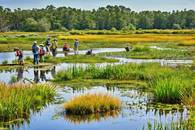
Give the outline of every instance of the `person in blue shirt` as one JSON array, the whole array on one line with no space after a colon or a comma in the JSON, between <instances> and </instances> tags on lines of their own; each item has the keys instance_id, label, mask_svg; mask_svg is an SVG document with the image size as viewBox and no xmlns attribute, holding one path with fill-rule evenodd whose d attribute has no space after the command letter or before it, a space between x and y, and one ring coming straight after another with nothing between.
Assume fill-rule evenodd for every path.
<instances>
[{"instance_id":1,"label":"person in blue shirt","mask_svg":"<svg viewBox=\"0 0 195 130\"><path fill-rule=\"evenodd\" d=\"M39 62L39 47L37 46L37 42L36 41L33 43L32 50L34 58L34 64L38 64Z\"/></svg>"},{"instance_id":2,"label":"person in blue shirt","mask_svg":"<svg viewBox=\"0 0 195 130\"><path fill-rule=\"evenodd\" d=\"M78 39L75 39L74 46L74 52L76 56L78 53L78 47L79 43Z\"/></svg>"}]
</instances>

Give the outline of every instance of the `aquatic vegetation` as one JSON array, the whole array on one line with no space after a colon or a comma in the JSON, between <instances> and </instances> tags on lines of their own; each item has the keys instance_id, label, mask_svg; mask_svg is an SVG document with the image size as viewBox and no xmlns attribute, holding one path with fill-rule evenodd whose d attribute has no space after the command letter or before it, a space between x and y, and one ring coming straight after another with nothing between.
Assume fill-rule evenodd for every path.
<instances>
[{"instance_id":1,"label":"aquatic vegetation","mask_svg":"<svg viewBox=\"0 0 195 130\"><path fill-rule=\"evenodd\" d=\"M129 58L138 59L174 59L174 60L178 59L182 60L180 59L192 59L192 58L195 53L194 51L190 51L190 50L187 51L171 49L165 50L152 49L148 47L134 47L131 51L127 52L123 51L124 52L112 52L102 53L99 55L109 56L113 56Z\"/></svg>"},{"instance_id":2,"label":"aquatic vegetation","mask_svg":"<svg viewBox=\"0 0 195 130\"><path fill-rule=\"evenodd\" d=\"M7 65L8 63L7 59L6 61L5 59L3 62L2 60L2 65Z\"/></svg>"},{"instance_id":3,"label":"aquatic vegetation","mask_svg":"<svg viewBox=\"0 0 195 130\"><path fill-rule=\"evenodd\" d=\"M90 65L84 68L82 67L71 67L65 70L58 71L54 79L56 81L61 81L75 79L79 78L86 79L101 79L120 80L152 80L156 77L164 77L182 74L181 76L186 77L184 76L190 77L185 73L189 72L188 74L192 73L190 69L183 67L184 68L181 67L173 69L172 67L164 66L160 66L160 64L154 63L137 64L129 63L130 64L112 65L108 65L104 67L94 66L96 65ZM65 78L68 76L70 78Z\"/></svg>"},{"instance_id":4,"label":"aquatic vegetation","mask_svg":"<svg viewBox=\"0 0 195 130\"><path fill-rule=\"evenodd\" d=\"M111 111L116 110L120 110L121 106L121 102L119 98L111 96L107 94L102 94L98 93L100 94L87 94L76 97L66 103L65 103L64 107L66 111L67 114L72 114L81 115L97 113L102 113Z\"/></svg>"},{"instance_id":5,"label":"aquatic vegetation","mask_svg":"<svg viewBox=\"0 0 195 130\"><path fill-rule=\"evenodd\" d=\"M2 83L0 83L0 121L7 121L14 120L20 118L28 118L30 114L30 111L35 111L39 110L45 106L46 104L50 102L54 99L55 91L54 87L48 84L34 84L30 85L24 84L15 84L9 85Z\"/></svg>"},{"instance_id":6,"label":"aquatic vegetation","mask_svg":"<svg viewBox=\"0 0 195 130\"><path fill-rule=\"evenodd\" d=\"M68 55L70 56L62 57L58 57L54 58L50 56L46 56L45 58L45 62L52 63L65 63L63 62L70 63L100 63L109 62L113 63L111 62L115 62L119 61L115 59L105 58L101 56L85 55Z\"/></svg>"},{"instance_id":7,"label":"aquatic vegetation","mask_svg":"<svg viewBox=\"0 0 195 130\"><path fill-rule=\"evenodd\" d=\"M182 96L188 95L184 92L188 92L190 96L191 95L190 92L192 91L188 90L193 87L190 87L190 82L186 80L181 79L177 77L169 77L167 78L158 79L157 77L152 85L154 88L154 95L156 100L160 102L167 103L181 103L181 102L184 97Z\"/></svg>"},{"instance_id":8,"label":"aquatic vegetation","mask_svg":"<svg viewBox=\"0 0 195 130\"><path fill-rule=\"evenodd\" d=\"M59 71L54 77L54 81L59 82L67 81L77 79L107 79L112 81L113 80L142 80L147 82L150 87L154 90L155 96L157 101L163 102L174 103L181 102L184 96L185 96L189 97L193 92L191 88L192 88L193 83L189 84L193 79L192 80L194 73L188 68L183 66L176 68L169 67L165 66L161 66L158 64L153 63L150 63L146 64L132 64L112 65L108 65L104 67L100 67L92 65L85 68L81 67L73 67L66 70ZM187 91L188 93L184 92Z\"/></svg>"},{"instance_id":9,"label":"aquatic vegetation","mask_svg":"<svg viewBox=\"0 0 195 130\"><path fill-rule=\"evenodd\" d=\"M147 125L142 127L142 130L190 130L194 128L191 128L189 125L188 127L188 123L187 121L183 121L177 122L172 121L169 123L165 123L159 122L159 123L155 121L153 123L150 121L148 121Z\"/></svg>"}]
</instances>

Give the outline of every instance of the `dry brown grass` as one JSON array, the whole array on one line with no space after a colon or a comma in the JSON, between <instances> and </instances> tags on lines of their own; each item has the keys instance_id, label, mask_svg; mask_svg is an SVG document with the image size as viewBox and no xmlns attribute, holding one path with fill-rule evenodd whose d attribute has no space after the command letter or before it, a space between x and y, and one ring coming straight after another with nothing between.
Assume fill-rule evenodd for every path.
<instances>
[{"instance_id":1,"label":"dry brown grass","mask_svg":"<svg viewBox=\"0 0 195 130\"><path fill-rule=\"evenodd\" d=\"M119 98L111 96L111 95L106 94L102 94L98 93L99 94L87 94L79 96L76 97L66 103L65 103L64 107L66 111L67 114L71 114L82 115L96 113L102 113L111 111L116 110L120 110L121 106L121 102Z\"/></svg>"}]
</instances>

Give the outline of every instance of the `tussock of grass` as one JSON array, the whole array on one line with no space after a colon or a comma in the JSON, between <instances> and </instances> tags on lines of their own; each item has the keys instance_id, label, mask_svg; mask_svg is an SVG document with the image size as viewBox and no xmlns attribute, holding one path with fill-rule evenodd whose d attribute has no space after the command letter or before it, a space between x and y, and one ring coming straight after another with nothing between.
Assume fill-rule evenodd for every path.
<instances>
[{"instance_id":1,"label":"tussock of grass","mask_svg":"<svg viewBox=\"0 0 195 130\"><path fill-rule=\"evenodd\" d=\"M190 86L190 82L187 82L187 80L183 80L177 77L169 77L171 78L156 79L155 83L153 84L154 90L155 99L160 102L167 103L181 103L182 99L184 98L183 96L187 95L186 92L191 95L190 93L193 92L189 89L192 88L188 86Z\"/></svg>"},{"instance_id":2,"label":"tussock of grass","mask_svg":"<svg viewBox=\"0 0 195 130\"><path fill-rule=\"evenodd\" d=\"M55 89L51 85L45 84L28 85L20 84L15 84L9 85L2 83L0 83L0 120L8 121L20 118L28 118L29 115L31 110L34 111L41 109L44 106L48 103L53 100L55 93Z\"/></svg>"},{"instance_id":3,"label":"tussock of grass","mask_svg":"<svg viewBox=\"0 0 195 130\"><path fill-rule=\"evenodd\" d=\"M83 95L76 97L69 101L70 102L65 103L64 107L66 111L67 114L72 114L81 115L97 113L102 113L115 110L120 110L121 106L121 101L116 97L111 96L107 94L87 94Z\"/></svg>"}]
</instances>

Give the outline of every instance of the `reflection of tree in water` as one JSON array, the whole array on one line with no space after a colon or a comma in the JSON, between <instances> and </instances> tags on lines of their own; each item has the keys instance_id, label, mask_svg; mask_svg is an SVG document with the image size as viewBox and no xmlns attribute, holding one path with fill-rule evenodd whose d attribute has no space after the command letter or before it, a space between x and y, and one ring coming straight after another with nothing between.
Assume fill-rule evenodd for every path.
<instances>
[{"instance_id":1,"label":"reflection of tree in water","mask_svg":"<svg viewBox=\"0 0 195 130\"><path fill-rule=\"evenodd\" d=\"M100 113L85 115L76 115L66 114L64 117L64 119L72 123L77 124L85 123L89 123L93 121L97 121L106 120L108 118L115 118L119 115L119 111L110 111L112 112Z\"/></svg>"}]
</instances>

